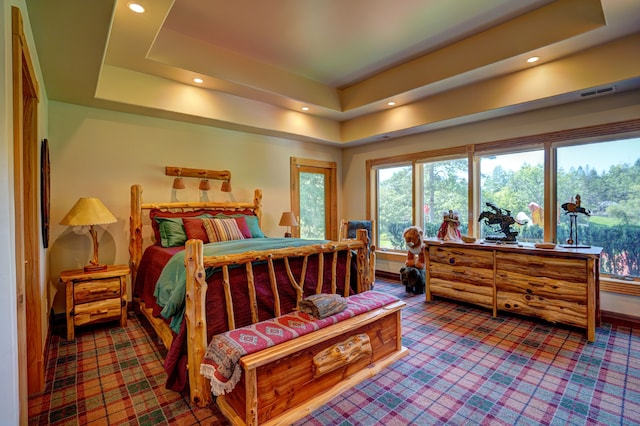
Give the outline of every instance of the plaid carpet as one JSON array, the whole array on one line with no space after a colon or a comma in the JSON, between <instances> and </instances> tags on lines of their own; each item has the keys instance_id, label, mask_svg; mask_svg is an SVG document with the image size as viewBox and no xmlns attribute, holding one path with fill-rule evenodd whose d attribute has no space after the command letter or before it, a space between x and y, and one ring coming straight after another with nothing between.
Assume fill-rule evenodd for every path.
<instances>
[{"instance_id":1,"label":"plaid carpet","mask_svg":"<svg viewBox=\"0 0 640 426\"><path fill-rule=\"evenodd\" d=\"M403 286L378 280L375 288L402 298L409 304L403 311L403 343L411 352L377 376L344 393L296 424L301 425L476 425L640 425L640 330L606 324L597 329L597 341L587 345L582 331L506 315L494 319L486 310L441 300L425 305L424 296L406 294ZM184 396L164 389L163 351L159 352L153 335L145 321L130 317L125 330L113 324L78 329L75 342L66 342L64 328L55 330L51 342L46 388L43 394L29 399L29 424L82 425L89 424L174 425L214 425L227 424L215 405L202 409L190 408Z\"/></svg>"}]
</instances>

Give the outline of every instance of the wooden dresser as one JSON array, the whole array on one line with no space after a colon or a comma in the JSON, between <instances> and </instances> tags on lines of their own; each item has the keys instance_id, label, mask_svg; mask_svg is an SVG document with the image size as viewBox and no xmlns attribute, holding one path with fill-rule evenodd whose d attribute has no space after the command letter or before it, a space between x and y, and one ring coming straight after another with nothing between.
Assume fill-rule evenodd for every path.
<instances>
[{"instance_id":1,"label":"wooden dresser","mask_svg":"<svg viewBox=\"0 0 640 426\"><path fill-rule=\"evenodd\" d=\"M553 323L561 323L586 329L587 341L595 341L595 330L600 321L599 296L599 264L602 247L593 247L582 249L568 248L540 249L529 243L509 244L446 242L427 238L425 248L426 270L426 300L431 301L434 295L475 304L492 310L494 317L501 310L540 318Z\"/></svg>"}]
</instances>

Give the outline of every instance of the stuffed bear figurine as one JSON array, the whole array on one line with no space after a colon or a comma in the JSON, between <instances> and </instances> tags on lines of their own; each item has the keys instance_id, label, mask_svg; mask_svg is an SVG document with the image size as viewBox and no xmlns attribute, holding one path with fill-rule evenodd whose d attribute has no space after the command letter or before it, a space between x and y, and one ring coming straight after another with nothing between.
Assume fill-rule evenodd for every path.
<instances>
[{"instance_id":1,"label":"stuffed bear figurine","mask_svg":"<svg viewBox=\"0 0 640 426\"><path fill-rule=\"evenodd\" d=\"M415 267L419 269L424 269L425 265L423 232L422 229L416 226L407 227L403 232L403 237L408 248L407 257L405 265L409 267Z\"/></svg>"},{"instance_id":2,"label":"stuffed bear figurine","mask_svg":"<svg viewBox=\"0 0 640 426\"><path fill-rule=\"evenodd\" d=\"M403 285L405 285L406 292L409 293L410 292L416 294L423 294L425 289L425 270L412 267L403 267L400 269L401 281Z\"/></svg>"}]
</instances>

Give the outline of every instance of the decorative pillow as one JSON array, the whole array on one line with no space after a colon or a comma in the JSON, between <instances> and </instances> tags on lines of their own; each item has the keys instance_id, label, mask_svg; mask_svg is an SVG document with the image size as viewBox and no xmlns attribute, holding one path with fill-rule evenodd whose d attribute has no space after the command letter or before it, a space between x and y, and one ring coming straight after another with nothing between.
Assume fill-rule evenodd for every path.
<instances>
[{"instance_id":1,"label":"decorative pillow","mask_svg":"<svg viewBox=\"0 0 640 426\"><path fill-rule=\"evenodd\" d=\"M190 211L179 211L175 212L158 209L152 209L149 211L149 215L151 222L152 228L154 233L155 241L161 241L159 221L155 219L164 218L173 218L196 217L212 217L216 214L218 214L221 212L209 211L201 209Z\"/></svg>"},{"instance_id":2,"label":"decorative pillow","mask_svg":"<svg viewBox=\"0 0 640 426\"><path fill-rule=\"evenodd\" d=\"M203 241L203 243L208 243L209 239L205 229L201 218L182 218L187 239L198 239Z\"/></svg>"},{"instance_id":3,"label":"decorative pillow","mask_svg":"<svg viewBox=\"0 0 640 426\"><path fill-rule=\"evenodd\" d=\"M236 240L245 239L238 226L238 224L234 218L204 218L202 221L209 240L209 242L214 242Z\"/></svg>"},{"instance_id":4,"label":"decorative pillow","mask_svg":"<svg viewBox=\"0 0 640 426\"><path fill-rule=\"evenodd\" d=\"M245 219L248 229L250 231L251 237L249 238L265 238L264 234L260 228L259 224L258 217L254 215L236 214L219 214L214 217L227 218L238 218L242 217Z\"/></svg>"},{"instance_id":5,"label":"decorative pillow","mask_svg":"<svg viewBox=\"0 0 640 426\"><path fill-rule=\"evenodd\" d=\"M266 238L265 234L262 231L260 227L258 217L256 216L250 215L246 215L245 218L247 224L249 229L252 236L252 238Z\"/></svg>"},{"instance_id":6,"label":"decorative pillow","mask_svg":"<svg viewBox=\"0 0 640 426\"><path fill-rule=\"evenodd\" d=\"M240 230L244 238L247 239L253 238L253 236L250 229L248 225L247 218L246 216L241 216L237 217L232 218L237 222L239 230Z\"/></svg>"},{"instance_id":7,"label":"decorative pillow","mask_svg":"<svg viewBox=\"0 0 640 426\"><path fill-rule=\"evenodd\" d=\"M164 247L173 247L186 245L185 244L187 237L183 225L182 218L166 218L156 217L155 220L158 224L160 237L159 240L163 248Z\"/></svg>"},{"instance_id":8,"label":"decorative pillow","mask_svg":"<svg viewBox=\"0 0 640 426\"><path fill-rule=\"evenodd\" d=\"M203 241L203 243L210 243L209 238L203 224L202 218L183 218L183 222L187 240L190 239L198 239ZM244 216L233 218L237 223L239 229L245 239L251 239L252 235Z\"/></svg>"}]
</instances>

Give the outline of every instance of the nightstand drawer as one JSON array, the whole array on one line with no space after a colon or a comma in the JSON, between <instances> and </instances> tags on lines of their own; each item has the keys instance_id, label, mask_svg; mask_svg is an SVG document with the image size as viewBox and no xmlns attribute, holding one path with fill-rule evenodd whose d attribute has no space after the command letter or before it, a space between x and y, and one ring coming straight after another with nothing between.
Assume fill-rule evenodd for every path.
<instances>
[{"instance_id":1,"label":"nightstand drawer","mask_svg":"<svg viewBox=\"0 0 640 426\"><path fill-rule=\"evenodd\" d=\"M75 304L80 304L100 300L115 298L119 298L120 294L120 278L117 277L79 282L74 285L74 298Z\"/></svg>"},{"instance_id":2,"label":"nightstand drawer","mask_svg":"<svg viewBox=\"0 0 640 426\"><path fill-rule=\"evenodd\" d=\"M120 318L123 301L119 298L112 299L109 299L75 305L73 315L73 321L75 326L79 326L108 319L116 319Z\"/></svg>"}]
</instances>

